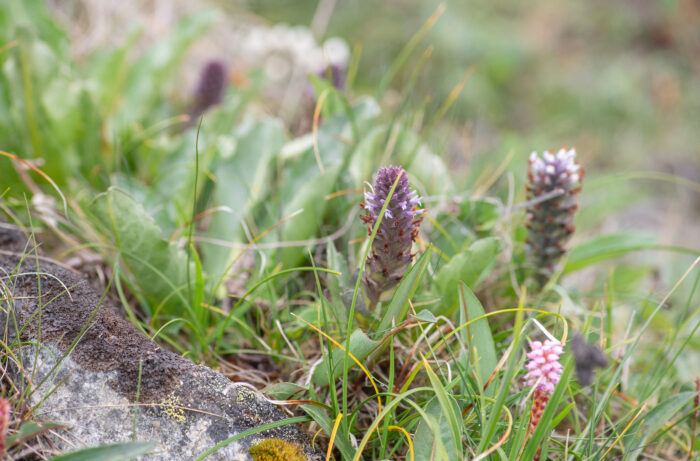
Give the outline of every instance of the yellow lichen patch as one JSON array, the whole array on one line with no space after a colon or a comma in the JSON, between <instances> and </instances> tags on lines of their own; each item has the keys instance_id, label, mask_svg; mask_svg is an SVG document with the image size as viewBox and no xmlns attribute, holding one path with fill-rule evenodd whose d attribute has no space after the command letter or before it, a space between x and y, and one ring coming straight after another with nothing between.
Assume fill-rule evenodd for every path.
<instances>
[{"instance_id":1,"label":"yellow lichen patch","mask_svg":"<svg viewBox=\"0 0 700 461\"><path fill-rule=\"evenodd\" d=\"M249 451L255 461L305 461L306 459L301 449L298 445L276 438L272 438L263 441L253 446Z\"/></svg>"},{"instance_id":2,"label":"yellow lichen patch","mask_svg":"<svg viewBox=\"0 0 700 461\"><path fill-rule=\"evenodd\" d=\"M162 412L174 420L181 423L186 423L186 417L184 411L181 407L180 401L178 397L172 394L164 400L159 404L163 407Z\"/></svg>"},{"instance_id":3,"label":"yellow lichen patch","mask_svg":"<svg viewBox=\"0 0 700 461\"><path fill-rule=\"evenodd\" d=\"M256 398L256 394L252 391L244 387L240 387L238 390L237 403L241 404L242 403L249 400L253 400Z\"/></svg>"}]
</instances>

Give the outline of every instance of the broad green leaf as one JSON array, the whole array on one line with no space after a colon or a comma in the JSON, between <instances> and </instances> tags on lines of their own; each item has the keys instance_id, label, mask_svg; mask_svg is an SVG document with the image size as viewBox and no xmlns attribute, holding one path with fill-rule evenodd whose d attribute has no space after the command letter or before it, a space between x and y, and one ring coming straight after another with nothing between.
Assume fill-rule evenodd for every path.
<instances>
[{"instance_id":1,"label":"broad green leaf","mask_svg":"<svg viewBox=\"0 0 700 461\"><path fill-rule=\"evenodd\" d=\"M643 451L646 446L648 439L656 433L667 423L673 420L673 418L681 413L684 406L691 404L696 394L695 392L681 392L661 402L650 410L641 414L629 429L623 439L623 444L625 447L624 461L635 461Z\"/></svg>"},{"instance_id":2,"label":"broad green leaf","mask_svg":"<svg viewBox=\"0 0 700 461\"><path fill-rule=\"evenodd\" d=\"M329 241L326 248L328 268L337 271L341 275L337 276L328 277L328 283L330 291L333 296L338 296L341 291L350 287L350 271L346 259L342 253L338 252L333 242Z\"/></svg>"},{"instance_id":3,"label":"broad green leaf","mask_svg":"<svg viewBox=\"0 0 700 461\"><path fill-rule=\"evenodd\" d=\"M359 96L356 100L353 106L354 115L358 123L363 122L367 124L374 124L374 119L380 115L381 109L378 102L374 98L367 96Z\"/></svg>"},{"instance_id":4,"label":"broad green leaf","mask_svg":"<svg viewBox=\"0 0 700 461\"><path fill-rule=\"evenodd\" d=\"M53 422L45 422L40 424L35 421L28 421L23 423L22 423L18 430L11 435L7 436L6 443L6 447L11 447L21 442L32 438L49 430L64 427L64 424Z\"/></svg>"},{"instance_id":5,"label":"broad green leaf","mask_svg":"<svg viewBox=\"0 0 700 461\"><path fill-rule=\"evenodd\" d=\"M428 247L424 253L406 273L396 289L390 302L384 311L376 331L382 332L388 329L394 324L398 324L406 318L410 304L409 302L413 297L419 287L429 263L432 251L432 247Z\"/></svg>"},{"instance_id":6,"label":"broad green leaf","mask_svg":"<svg viewBox=\"0 0 700 461\"><path fill-rule=\"evenodd\" d=\"M652 247L656 244L657 240L656 236L647 233L635 232L621 232L597 237L576 246L570 250L564 272L567 273L573 272L602 261L613 258L618 257L630 252Z\"/></svg>"},{"instance_id":7,"label":"broad green leaf","mask_svg":"<svg viewBox=\"0 0 700 461\"><path fill-rule=\"evenodd\" d=\"M415 318L421 321L429 323L436 323L437 319L433 313L428 309L424 309L420 311L412 318Z\"/></svg>"},{"instance_id":8,"label":"broad green leaf","mask_svg":"<svg viewBox=\"0 0 700 461\"><path fill-rule=\"evenodd\" d=\"M349 170L359 185L361 182L372 179L376 166L377 156L381 154L386 134L387 127L383 125L369 127L368 131L363 134L355 150L355 153L349 166Z\"/></svg>"},{"instance_id":9,"label":"broad green leaf","mask_svg":"<svg viewBox=\"0 0 700 461\"><path fill-rule=\"evenodd\" d=\"M339 112L329 118L319 127L316 138L306 136L289 142L282 150L285 160L283 177L278 189L283 206L282 218L301 209L305 211L284 224L283 233L283 241L305 240L317 236L321 224L342 225L324 220L329 201L333 207L338 203L344 203L337 198L330 202L326 197L337 188L348 187L352 182L348 170L354 175L357 171L349 167L357 156L357 148L347 140L355 141L355 137L366 130L358 127L355 133L355 126L365 127L378 114L376 102L366 98L360 98L352 108L354 125L345 110ZM288 266L299 264L306 255L304 246L286 248L282 249L283 265ZM345 213L337 209L332 215L326 217L340 217ZM318 159L314 151L313 143L317 139ZM323 168L319 167L319 160Z\"/></svg>"},{"instance_id":10,"label":"broad green leaf","mask_svg":"<svg viewBox=\"0 0 700 461\"><path fill-rule=\"evenodd\" d=\"M448 393L428 363L424 364L430 383L440 407L441 413L440 418L444 418L447 426L447 432L442 434L441 439L445 442L445 446L448 451L457 455L461 455L462 434L464 426L462 422L461 413L457 404L453 396Z\"/></svg>"},{"instance_id":11,"label":"broad green leaf","mask_svg":"<svg viewBox=\"0 0 700 461\"><path fill-rule=\"evenodd\" d=\"M342 292L349 288L350 282L349 268L346 260L344 256L336 250L334 242L330 241L327 244L326 249L328 268L340 272L341 276L332 276L328 275L326 279L331 299L329 303L335 317L336 321L342 324L346 321L348 314L345 304L342 297Z\"/></svg>"},{"instance_id":12,"label":"broad green leaf","mask_svg":"<svg viewBox=\"0 0 700 461\"><path fill-rule=\"evenodd\" d=\"M640 264L638 261L633 263L624 263L616 266L614 272L610 274L611 280L611 288L614 286L615 296L622 294L634 295L642 289L643 283L651 277L657 267L653 264Z\"/></svg>"},{"instance_id":13,"label":"broad green leaf","mask_svg":"<svg viewBox=\"0 0 700 461\"><path fill-rule=\"evenodd\" d=\"M425 408L426 416L422 418L417 427L413 438L414 454L416 460L434 460L438 461L445 460L457 460L461 458L461 453L455 453L453 444L450 437L449 421L445 416L437 398L432 398Z\"/></svg>"},{"instance_id":14,"label":"broad green leaf","mask_svg":"<svg viewBox=\"0 0 700 461\"><path fill-rule=\"evenodd\" d=\"M334 87L332 81L328 81L325 74L321 77L312 74L308 76L316 95L316 100L324 91L328 90L328 91L323 102L321 115L325 118L328 118L336 114L341 114L345 111L340 97Z\"/></svg>"},{"instance_id":15,"label":"broad green leaf","mask_svg":"<svg viewBox=\"0 0 700 461\"><path fill-rule=\"evenodd\" d=\"M496 367L498 361L494 343L488 321L484 318L463 327L459 332L463 342L468 349L468 358L461 357L464 368L469 371L471 366L478 365L477 372L479 378L479 382L482 387ZM464 298L460 295L459 324L461 326L468 321L481 316L485 313L481 303L468 286L462 284L459 288L463 290ZM487 395L493 396L496 386L490 386L486 391Z\"/></svg>"},{"instance_id":16,"label":"broad green leaf","mask_svg":"<svg viewBox=\"0 0 700 461\"><path fill-rule=\"evenodd\" d=\"M459 281L464 282L470 289L475 290L478 286L489 274L495 263L498 252L498 242L496 238L491 237L476 241L468 248L452 258L439 272L435 282L443 298L442 306L440 313L452 313L459 303L458 286Z\"/></svg>"},{"instance_id":17,"label":"broad green leaf","mask_svg":"<svg viewBox=\"0 0 700 461\"><path fill-rule=\"evenodd\" d=\"M479 232L483 232L492 229L500 217L499 207L494 200L475 199L464 201L461 206L461 217L470 227Z\"/></svg>"},{"instance_id":18,"label":"broad green leaf","mask_svg":"<svg viewBox=\"0 0 700 461\"><path fill-rule=\"evenodd\" d=\"M144 455L157 446L156 442L133 441L135 442L129 442L106 445L85 449L62 455L53 458L54 461L128 461L138 456Z\"/></svg>"},{"instance_id":19,"label":"broad green leaf","mask_svg":"<svg viewBox=\"0 0 700 461\"><path fill-rule=\"evenodd\" d=\"M229 242L248 243L243 230L243 221L249 214L254 204L267 194L270 171L270 161L281 150L285 139L284 128L277 119L267 118L253 124L245 124L237 129L235 136L235 149L232 155L221 159L215 171L216 181L214 195L214 206L223 208L213 215L211 223L206 233L206 237ZM202 247L205 272L212 274L221 274L231 260L237 250L232 251L219 245L204 243Z\"/></svg>"},{"instance_id":20,"label":"broad green leaf","mask_svg":"<svg viewBox=\"0 0 700 461\"><path fill-rule=\"evenodd\" d=\"M350 352L355 358L361 362L379 343L372 340L363 332L359 328L351 334L350 341ZM343 373L343 368L345 357L345 352L338 348L333 349L333 362L331 366L334 380ZM328 384L328 368L324 363L317 366L313 375L313 382L318 385L323 385ZM348 363L352 367L356 366L355 362L351 358ZM342 344L346 343L343 340Z\"/></svg>"},{"instance_id":21,"label":"broad green leaf","mask_svg":"<svg viewBox=\"0 0 700 461\"><path fill-rule=\"evenodd\" d=\"M285 400L290 398L296 395L302 395L298 393L307 391L308 389L295 383L285 382L279 382L266 386L262 391L263 393L272 397L279 400Z\"/></svg>"},{"instance_id":22,"label":"broad green leaf","mask_svg":"<svg viewBox=\"0 0 700 461\"><path fill-rule=\"evenodd\" d=\"M187 269L187 256L183 250L163 239L160 229L139 202L122 190L112 187L106 192L98 195L90 205L89 209L103 226L112 243L121 254L125 263L134 276L134 280L154 307L165 302L171 313L176 312L184 303ZM190 273L195 273L194 267Z\"/></svg>"},{"instance_id":23,"label":"broad green leaf","mask_svg":"<svg viewBox=\"0 0 700 461\"><path fill-rule=\"evenodd\" d=\"M303 210L285 223L282 234L284 242L305 240L315 236L323 220L327 207L328 201L326 197L334 190L340 170L338 167L332 167L312 180L304 183L291 200L284 208L283 216L288 216L298 211ZM292 267L299 264L306 257L305 248L301 247L288 247L283 249L282 256L284 267Z\"/></svg>"}]
</instances>

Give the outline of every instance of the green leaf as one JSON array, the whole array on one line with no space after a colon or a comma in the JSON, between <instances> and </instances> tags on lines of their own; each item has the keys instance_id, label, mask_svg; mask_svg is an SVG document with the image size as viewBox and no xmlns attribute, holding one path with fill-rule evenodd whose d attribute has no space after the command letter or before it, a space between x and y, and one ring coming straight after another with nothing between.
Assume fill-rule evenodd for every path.
<instances>
[{"instance_id":1,"label":"green leaf","mask_svg":"<svg viewBox=\"0 0 700 461\"><path fill-rule=\"evenodd\" d=\"M479 378L478 382L483 385L495 369L498 362L495 346L487 318L483 318L472 323L458 331L463 342L468 348L469 358L461 357L464 369L469 370L474 364L478 364L477 373ZM459 287L465 298L460 297L459 323L460 327L469 320L482 316L485 312L479 300L469 288L463 284ZM486 391L488 396L493 396L496 386L491 386Z\"/></svg>"},{"instance_id":2,"label":"green leaf","mask_svg":"<svg viewBox=\"0 0 700 461\"><path fill-rule=\"evenodd\" d=\"M144 455L153 449L157 444L154 442L136 441L106 445L85 449L62 455L53 458L53 461L124 461L128 461L138 456Z\"/></svg>"},{"instance_id":3,"label":"green leaf","mask_svg":"<svg viewBox=\"0 0 700 461\"><path fill-rule=\"evenodd\" d=\"M409 270L404 276L397 288L389 304L384 312L382 317L376 330L382 332L388 329L394 324L398 324L406 318L410 304L409 302L416 292L422 280L429 263L432 251L432 247L428 247L424 253Z\"/></svg>"},{"instance_id":4,"label":"green leaf","mask_svg":"<svg viewBox=\"0 0 700 461\"><path fill-rule=\"evenodd\" d=\"M350 352L360 363L378 344L378 342L370 339L366 334L357 328L350 336ZM333 362L331 366L334 380L343 373L343 366L345 357L345 353L338 348L333 350ZM313 376L313 382L318 385L323 385L328 384L328 368L324 363L316 367ZM349 361L350 367L355 366L355 362L351 358Z\"/></svg>"},{"instance_id":5,"label":"green leaf","mask_svg":"<svg viewBox=\"0 0 700 461\"><path fill-rule=\"evenodd\" d=\"M341 276L327 276L326 281L331 299L329 305L332 311L336 321L342 324L347 320L348 312L342 298L342 292L349 288L350 284L350 277L348 264L344 256L336 250L335 245L332 241L329 241L326 246L328 268L340 272Z\"/></svg>"},{"instance_id":6,"label":"green leaf","mask_svg":"<svg viewBox=\"0 0 700 461\"><path fill-rule=\"evenodd\" d=\"M192 299L193 308L202 324L207 324L208 322L209 310L203 306L205 293L205 279L200 258L194 245L191 249L191 257L194 263L195 268L194 279L194 284L192 287L191 282L189 288L193 289L193 293L188 293L188 297Z\"/></svg>"},{"instance_id":7,"label":"green leaf","mask_svg":"<svg viewBox=\"0 0 700 461\"><path fill-rule=\"evenodd\" d=\"M63 427L66 425L54 422L45 422L41 424L34 421L28 421L21 424L20 428L14 433L6 438L6 446L11 447L24 441L35 437L40 434L52 429Z\"/></svg>"},{"instance_id":8,"label":"green leaf","mask_svg":"<svg viewBox=\"0 0 700 461\"><path fill-rule=\"evenodd\" d=\"M288 216L295 212L302 211L285 223L282 234L284 242L304 240L314 237L323 221L328 202L326 198L335 188L340 170L339 167L333 167L302 185L290 202L284 208L283 216ZM282 256L284 267L292 267L299 264L306 256L304 247L288 247L283 249Z\"/></svg>"},{"instance_id":9,"label":"green leaf","mask_svg":"<svg viewBox=\"0 0 700 461\"><path fill-rule=\"evenodd\" d=\"M461 456L461 452L462 434L464 426L462 422L461 413L457 404L453 396L448 393L437 376L426 361L424 365L429 378L430 383L440 407L441 413L440 418L444 418L447 426L447 432L443 433L441 438L446 442L445 447L450 452Z\"/></svg>"},{"instance_id":10,"label":"green leaf","mask_svg":"<svg viewBox=\"0 0 700 461\"><path fill-rule=\"evenodd\" d=\"M624 461L632 461L636 460L646 446L647 441L651 437L675 416L681 413L682 408L693 401L697 393L688 391L679 393L663 401L647 412L640 415L627 432L623 439L623 445L626 447Z\"/></svg>"},{"instance_id":11,"label":"green leaf","mask_svg":"<svg viewBox=\"0 0 700 461\"><path fill-rule=\"evenodd\" d=\"M461 206L461 211L460 218L477 231L484 232L492 229L498 221L500 215L499 206L492 200L474 199L464 201Z\"/></svg>"},{"instance_id":12,"label":"green leaf","mask_svg":"<svg viewBox=\"0 0 700 461\"><path fill-rule=\"evenodd\" d=\"M425 408L426 415L422 418L417 427L413 440L415 460L457 460L461 458L461 453L455 453L453 444L450 439L449 420L445 417L439 402L437 398L432 398Z\"/></svg>"},{"instance_id":13,"label":"green leaf","mask_svg":"<svg viewBox=\"0 0 700 461\"><path fill-rule=\"evenodd\" d=\"M261 391L275 399L281 400L285 400L290 398L300 392L309 390L307 388L294 383L286 382L279 382L267 386Z\"/></svg>"},{"instance_id":14,"label":"green leaf","mask_svg":"<svg viewBox=\"0 0 700 461\"><path fill-rule=\"evenodd\" d=\"M344 110L340 97L334 89L332 81L328 81L325 74L324 74L322 79L318 76L311 74L308 77L314 89L316 96L316 100L325 90L329 90L323 103L321 115L326 119L337 114L342 114Z\"/></svg>"},{"instance_id":15,"label":"green leaf","mask_svg":"<svg viewBox=\"0 0 700 461\"><path fill-rule=\"evenodd\" d=\"M568 273L576 271L598 262L613 258L618 257L630 252L652 247L657 243L657 238L652 234L637 232L621 232L597 237L576 246L570 250L564 272Z\"/></svg>"},{"instance_id":16,"label":"green leaf","mask_svg":"<svg viewBox=\"0 0 700 461\"><path fill-rule=\"evenodd\" d=\"M360 183L368 178L372 178L373 170L376 166L376 158L383 151L387 128L383 124L376 126L371 126L368 131L364 132L357 145L349 168L357 182Z\"/></svg>"},{"instance_id":17,"label":"green leaf","mask_svg":"<svg viewBox=\"0 0 700 461\"><path fill-rule=\"evenodd\" d=\"M428 309L424 309L420 311L412 318L414 318L421 321L429 323L436 323L437 319L433 313Z\"/></svg>"},{"instance_id":18,"label":"green leaf","mask_svg":"<svg viewBox=\"0 0 700 461\"><path fill-rule=\"evenodd\" d=\"M263 198L268 192L271 159L279 152L284 144L285 137L283 125L277 119L267 118L253 124L244 124L237 129L235 135L235 150L231 156L221 159L215 171L216 181L214 195L214 207L222 207L222 211L215 213L206 234L207 237L228 242L248 242L243 231L242 221L247 217L255 203ZM202 247L205 272L212 274L221 274L232 259L234 252L219 245L203 243Z\"/></svg>"},{"instance_id":19,"label":"green leaf","mask_svg":"<svg viewBox=\"0 0 700 461\"><path fill-rule=\"evenodd\" d=\"M98 195L90 205L89 209L104 227L107 235L120 253L124 261L133 275L135 283L139 286L149 301L155 306L164 302L170 313L177 312L183 304L187 270L187 257L184 251L163 239L160 229L152 218L134 198L122 190L112 187L106 192Z\"/></svg>"},{"instance_id":20,"label":"green leaf","mask_svg":"<svg viewBox=\"0 0 700 461\"><path fill-rule=\"evenodd\" d=\"M459 281L464 282L471 290L475 290L478 286L489 274L495 263L498 252L498 240L492 237L475 241L471 246L451 259L439 272L435 282L443 298L440 313L452 313L459 303L458 286Z\"/></svg>"}]
</instances>

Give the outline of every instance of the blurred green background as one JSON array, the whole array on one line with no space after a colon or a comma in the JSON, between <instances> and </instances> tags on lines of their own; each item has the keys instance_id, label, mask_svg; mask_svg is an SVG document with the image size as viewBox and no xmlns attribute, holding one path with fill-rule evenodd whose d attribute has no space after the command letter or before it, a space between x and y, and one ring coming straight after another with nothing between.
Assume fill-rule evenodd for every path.
<instances>
[{"instance_id":1,"label":"blurred green background","mask_svg":"<svg viewBox=\"0 0 700 461\"><path fill-rule=\"evenodd\" d=\"M435 48L414 91L407 96L418 106L429 95L435 106L443 101L470 65L477 67L448 118L457 129L467 129L471 140L466 153L500 150L512 143L515 134L528 149L539 150L567 145L576 145L584 162L627 169L631 167L662 168L698 179L700 148L697 126L700 109L700 4L696 1L519 1L445 1L446 11L419 47L419 51L432 44ZM357 83L358 90L371 91L404 45L434 11L439 2L403 1L364 2L358 1L338 1L328 23L327 36L340 35L350 43L363 46ZM319 3L315 1L264 1L248 2L249 8L269 21L308 25ZM397 84L407 80L411 69L409 65ZM687 163L694 163L695 171L689 171Z\"/></svg>"},{"instance_id":2,"label":"blurred green background","mask_svg":"<svg viewBox=\"0 0 700 461\"><path fill-rule=\"evenodd\" d=\"M241 88L258 85L253 68L240 65L258 42L241 40L241 31L251 27L271 28L278 24L308 27L318 44L330 37L343 37L357 63L350 95L354 100L363 95L378 96L384 117L415 128L430 148L448 165L456 190L465 191L493 173L507 160L504 171L490 192L505 201L513 194L516 203L523 198L524 162L530 152L573 145L587 171L575 243L592 235L632 229L653 232L661 243L698 248L697 231L700 224L700 78L700 4L697 0L547 1L481 0L434 2L412 0L368 2L354 0L282 1L155 1L47 0L51 16L67 30L67 40L47 26L42 38L56 48L68 47L80 67L111 72L101 54L106 47L124 47L131 55L133 82L145 81L138 54L167 37L181 19L214 8L210 20L192 22L191 28L202 28L182 64L173 60L152 81L165 82L157 95L152 88L126 94L129 101L106 97L102 111L120 110L115 123L160 123L183 109L203 62L214 57L227 63L234 71L232 83ZM248 116L282 115L288 138L309 132L311 112L297 109L286 81L276 81L273 71L266 100L256 95L245 100ZM430 122L469 70L469 79L447 112L434 127ZM407 45L416 45L383 93L377 89ZM427 20L444 8L433 27L419 40L413 41ZM56 91L52 110L60 115L61 91ZM86 114L79 129L95 130ZM103 146L117 140L103 139ZM291 93L308 91L297 87Z\"/></svg>"}]
</instances>

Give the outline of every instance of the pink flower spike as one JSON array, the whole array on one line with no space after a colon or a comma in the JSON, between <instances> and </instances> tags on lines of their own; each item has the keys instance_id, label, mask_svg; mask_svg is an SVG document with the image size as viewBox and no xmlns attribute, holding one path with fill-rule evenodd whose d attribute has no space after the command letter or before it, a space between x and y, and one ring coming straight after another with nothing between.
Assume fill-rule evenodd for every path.
<instances>
[{"instance_id":1,"label":"pink flower spike","mask_svg":"<svg viewBox=\"0 0 700 461\"><path fill-rule=\"evenodd\" d=\"M554 386L559 382L563 368L559 361L560 356L563 352L562 344L556 341L548 340L543 343L539 341L530 342L531 351L526 354L528 361L526 368L528 371L524 378L527 385L550 394L554 391Z\"/></svg>"},{"instance_id":2,"label":"pink flower spike","mask_svg":"<svg viewBox=\"0 0 700 461\"><path fill-rule=\"evenodd\" d=\"M0 458L4 454L6 446L6 440L10 417L11 417L11 408L8 400L4 398L0 398Z\"/></svg>"}]
</instances>

